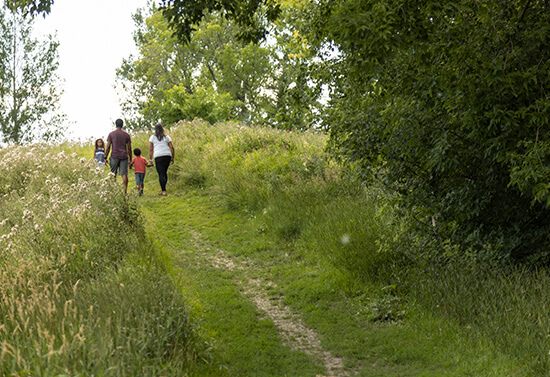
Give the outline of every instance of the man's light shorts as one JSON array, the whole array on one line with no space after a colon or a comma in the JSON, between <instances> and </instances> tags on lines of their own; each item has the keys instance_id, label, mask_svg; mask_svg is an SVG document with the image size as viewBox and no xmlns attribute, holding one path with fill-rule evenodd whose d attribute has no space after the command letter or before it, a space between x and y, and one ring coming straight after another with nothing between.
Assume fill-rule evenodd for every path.
<instances>
[{"instance_id":1,"label":"man's light shorts","mask_svg":"<svg viewBox=\"0 0 550 377\"><path fill-rule=\"evenodd\" d=\"M110 163L111 171L112 172L116 175L118 169L118 173L122 176L127 176L128 174L128 159L119 159L111 157L110 159Z\"/></svg>"}]
</instances>

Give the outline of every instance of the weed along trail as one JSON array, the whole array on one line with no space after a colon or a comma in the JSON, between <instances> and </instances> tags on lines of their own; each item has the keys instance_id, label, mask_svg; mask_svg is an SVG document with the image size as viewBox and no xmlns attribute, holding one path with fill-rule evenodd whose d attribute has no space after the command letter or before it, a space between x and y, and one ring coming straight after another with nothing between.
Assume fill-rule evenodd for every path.
<instances>
[{"instance_id":1,"label":"weed along trail","mask_svg":"<svg viewBox=\"0 0 550 377\"><path fill-rule=\"evenodd\" d=\"M163 198L144 198L142 207L146 217L147 226L159 245L168 248L175 259L187 294L193 298L194 304L202 309L200 321L206 333L213 334L213 353L218 355L200 367L202 374L237 376L349 376L358 374L344 368L344 360L322 346L319 334L306 325L300 315L284 304L284 296L277 283L270 279L270 261L242 256L243 250L235 250L239 242L251 243L243 238L250 235L246 224L236 224L240 217L225 213L215 206L208 205L207 199L190 193ZM224 329L228 324L228 316L233 328L227 333ZM210 237L217 232L216 239ZM234 318L240 314L243 318Z\"/></svg>"}]
</instances>

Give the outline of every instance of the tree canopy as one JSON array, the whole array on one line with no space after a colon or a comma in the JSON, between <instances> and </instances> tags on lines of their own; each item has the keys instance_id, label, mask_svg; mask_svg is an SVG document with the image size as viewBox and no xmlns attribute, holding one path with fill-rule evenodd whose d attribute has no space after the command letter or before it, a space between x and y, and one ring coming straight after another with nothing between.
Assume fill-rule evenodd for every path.
<instances>
[{"instance_id":1,"label":"tree canopy","mask_svg":"<svg viewBox=\"0 0 550 377\"><path fill-rule=\"evenodd\" d=\"M550 213L550 181L548 155L550 151L548 121L550 72L549 47L550 8L546 1L464 1L449 3L432 1L421 4L399 0L387 2L341 0L320 3L320 11L327 18L317 30L319 39L332 41L341 53L341 58L328 65L333 78L330 110L325 122L330 125L333 149L346 158L360 163L364 173L377 173L388 185L402 194L408 208L424 219L426 231L434 232L442 242L449 240L490 258L548 260Z\"/></svg>"},{"instance_id":2,"label":"tree canopy","mask_svg":"<svg viewBox=\"0 0 550 377\"><path fill-rule=\"evenodd\" d=\"M210 14L216 12L220 12L225 18L234 22L238 27L238 38L246 42L256 42L264 38L267 33L267 27L266 22L272 22L278 18L281 12L280 2L274 0L161 0L161 10L171 26L181 40L188 42L191 40L192 33L197 30L196 27L203 19L206 14Z\"/></svg>"},{"instance_id":3,"label":"tree canopy","mask_svg":"<svg viewBox=\"0 0 550 377\"><path fill-rule=\"evenodd\" d=\"M261 123L289 129L308 128L315 122L320 92L310 85L306 62L310 57L300 43L295 43L300 37L290 33L286 24L274 29L273 36L277 43L257 43L244 42L238 38L238 26L218 13L205 15L186 44L175 37L162 13L153 9L145 11L139 10L134 17L137 27L134 38L140 53L125 60L117 73L117 86L121 95L126 116L132 126L138 128L150 127L159 120L168 125L182 119L202 118L211 122L233 119L251 123Z\"/></svg>"},{"instance_id":4,"label":"tree canopy","mask_svg":"<svg viewBox=\"0 0 550 377\"><path fill-rule=\"evenodd\" d=\"M33 16L41 15L45 15L50 13L52 4L54 3L54 0L5 0L4 2L7 8L14 10L18 10L25 14L29 14Z\"/></svg>"}]
</instances>

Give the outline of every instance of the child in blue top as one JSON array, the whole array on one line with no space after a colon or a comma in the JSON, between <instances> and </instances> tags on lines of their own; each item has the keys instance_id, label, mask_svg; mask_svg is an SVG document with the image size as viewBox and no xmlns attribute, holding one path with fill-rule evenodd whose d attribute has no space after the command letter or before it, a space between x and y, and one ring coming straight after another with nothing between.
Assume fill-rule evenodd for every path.
<instances>
[{"instance_id":1,"label":"child in blue top","mask_svg":"<svg viewBox=\"0 0 550 377\"><path fill-rule=\"evenodd\" d=\"M105 164L105 148L104 141L101 139L97 139L95 143L94 156L93 158L96 163L100 166L104 166Z\"/></svg>"}]
</instances>

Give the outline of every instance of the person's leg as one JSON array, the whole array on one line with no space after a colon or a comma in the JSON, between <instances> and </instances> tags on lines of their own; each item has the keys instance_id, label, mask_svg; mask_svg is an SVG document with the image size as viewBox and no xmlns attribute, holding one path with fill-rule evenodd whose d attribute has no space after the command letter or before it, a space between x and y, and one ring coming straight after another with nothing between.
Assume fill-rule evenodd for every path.
<instances>
[{"instance_id":1,"label":"person's leg","mask_svg":"<svg viewBox=\"0 0 550 377\"><path fill-rule=\"evenodd\" d=\"M122 179L122 181L125 195L127 193L128 181L128 176L126 175L121 175Z\"/></svg>"},{"instance_id":2,"label":"person's leg","mask_svg":"<svg viewBox=\"0 0 550 377\"><path fill-rule=\"evenodd\" d=\"M116 179L116 178L120 163L120 159L110 157L110 165L111 171L115 176L115 181Z\"/></svg>"},{"instance_id":3,"label":"person's leg","mask_svg":"<svg viewBox=\"0 0 550 377\"><path fill-rule=\"evenodd\" d=\"M121 159L119 163L119 172L121 176L125 194L127 193L128 179L128 159Z\"/></svg>"},{"instance_id":4,"label":"person's leg","mask_svg":"<svg viewBox=\"0 0 550 377\"><path fill-rule=\"evenodd\" d=\"M166 195L167 172L171 160L171 156L162 156L164 157L159 157L155 159L155 164L159 177L159 183L161 187L161 193L162 195Z\"/></svg>"},{"instance_id":5,"label":"person's leg","mask_svg":"<svg viewBox=\"0 0 550 377\"><path fill-rule=\"evenodd\" d=\"M135 173L136 185L136 187L138 191L138 195L140 195L140 197L143 193L144 181L145 173Z\"/></svg>"}]
</instances>

